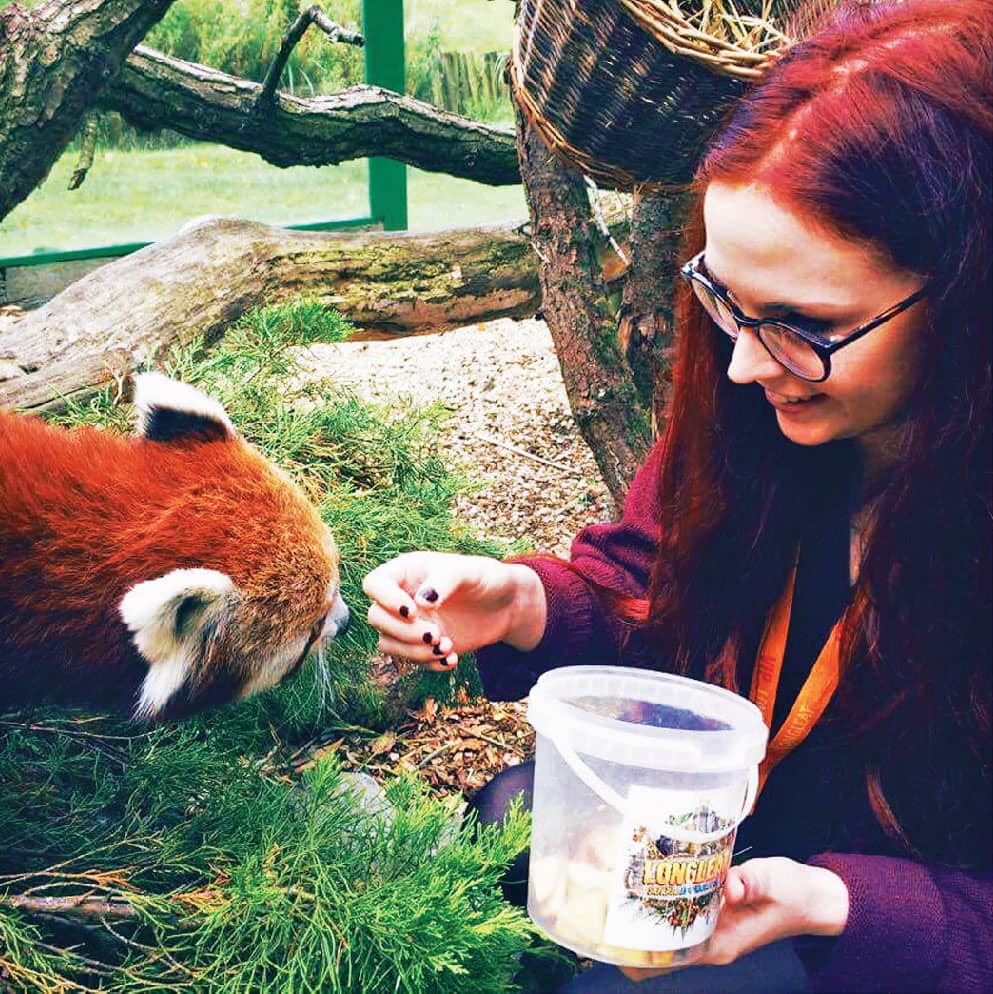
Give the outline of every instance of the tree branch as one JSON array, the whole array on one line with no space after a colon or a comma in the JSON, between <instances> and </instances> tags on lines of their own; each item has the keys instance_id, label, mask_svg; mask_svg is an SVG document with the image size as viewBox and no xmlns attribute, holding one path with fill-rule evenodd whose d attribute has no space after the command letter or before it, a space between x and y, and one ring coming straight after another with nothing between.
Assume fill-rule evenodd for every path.
<instances>
[{"instance_id":1,"label":"tree branch","mask_svg":"<svg viewBox=\"0 0 993 994\"><path fill-rule=\"evenodd\" d=\"M121 920L133 920L137 918L137 912L131 904L116 900L107 900L86 894L57 897L6 894L0 896L0 905L31 915L53 916L86 920L114 919Z\"/></svg>"},{"instance_id":2,"label":"tree branch","mask_svg":"<svg viewBox=\"0 0 993 994\"><path fill-rule=\"evenodd\" d=\"M98 122L96 114L89 114L86 118L82 130L78 159L68 185L69 191L77 189L82 185L92 165L94 157L98 130Z\"/></svg>"},{"instance_id":3,"label":"tree branch","mask_svg":"<svg viewBox=\"0 0 993 994\"><path fill-rule=\"evenodd\" d=\"M330 96L305 99L278 92L270 115L252 114L263 86L139 46L123 65L118 83L102 92L99 106L119 112L128 122L145 129L167 127L193 139L214 141L257 154L276 166L336 164L351 159L373 156L389 157L429 171L441 172L491 185L511 185L520 181L513 133L486 125L374 86L356 86Z\"/></svg>"},{"instance_id":4,"label":"tree branch","mask_svg":"<svg viewBox=\"0 0 993 994\"><path fill-rule=\"evenodd\" d=\"M214 341L246 308L309 296L335 307L365 330L366 335L406 334L457 327L487 318L531 316L540 303L534 256L528 239L512 224L429 233L331 233L290 231L245 221L211 219L188 226L178 234L97 269L0 334L0 357L10 359L27 374L0 382L0 406L32 410L60 404L66 397L83 396L161 354L169 345L201 337Z\"/></svg>"},{"instance_id":5,"label":"tree branch","mask_svg":"<svg viewBox=\"0 0 993 994\"><path fill-rule=\"evenodd\" d=\"M315 24L330 38L331 42L340 42L361 47L365 44L361 34L349 31L331 20L318 6L314 5L302 11L283 39L280 49L263 82L261 91L257 99L256 106L261 112L268 112L273 105L278 84L291 53L311 24Z\"/></svg>"}]
</instances>

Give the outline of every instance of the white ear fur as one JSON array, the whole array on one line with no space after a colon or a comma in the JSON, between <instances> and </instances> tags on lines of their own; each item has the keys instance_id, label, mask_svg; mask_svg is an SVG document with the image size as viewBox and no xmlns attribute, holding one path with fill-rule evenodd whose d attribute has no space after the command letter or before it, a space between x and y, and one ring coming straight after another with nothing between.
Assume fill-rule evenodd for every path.
<instances>
[{"instance_id":1,"label":"white ear fur","mask_svg":"<svg viewBox=\"0 0 993 994\"><path fill-rule=\"evenodd\" d=\"M155 412L169 412L180 415L188 415L192 425L211 423L220 437L235 437L236 431L221 404L193 386L172 379L160 373L150 372L135 376L134 404L137 412L137 434L147 437L155 437Z\"/></svg>"},{"instance_id":2,"label":"white ear fur","mask_svg":"<svg viewBox=\"0 0 993 994\"><path fill-rule=\"evenodd\" d=\"M157 578L139 583L127 591L119 605L119 613L127 628L132 632L134 644L149 663L149 671L143 683L140 698L135 711L135 717L152 717L161 710L189 675L195 644L190 632L181 631L181 613L193 599L197 605L195 631L199 631L220 614L235 585L230 577L216 570L200 568L174 569Z\"/></svg>"}]
</instances>

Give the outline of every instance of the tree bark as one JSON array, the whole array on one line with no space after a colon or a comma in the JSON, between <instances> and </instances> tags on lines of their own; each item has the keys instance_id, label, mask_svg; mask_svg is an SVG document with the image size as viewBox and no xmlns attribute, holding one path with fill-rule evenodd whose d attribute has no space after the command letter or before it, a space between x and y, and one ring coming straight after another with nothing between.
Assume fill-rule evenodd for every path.
<instances>
[{"instance_id":1,"label":"tree bark","mask_svg":"<svg viewBox=\"0 0 993 994\"><path fill-rule=\"evenodd\" d=\"M634 387L632 372L618 344L616 315L610 301L598 256L600 236L592 224L585 182L580 173L554 159L518 109L517 127L519 160L532 219L532 241L538 258L543 314L552 335L572 413L614 499L619 504L636 469L643 460L651 441L650 408L646 408Z\"/></svg>"},{"instance_id":2,"label":"tree bark","mask_svg":"<svg viewBox=\"0 0 993 994\"><path fill-rule=\"evenodd\" d=\"M89 107L112 82L126 56L171 6L171 0L49 0L29 12L16 3L0 10L0 219L39 185L80 126Z\"/></svg>"},{"instance_id":3,"label":"tree bark","mask_svg":"<svg viewBox=\"0 0 993 994\"><path fill-rule=\"evenodd\" d=\"M362 329L359 337L384 337L447 329L490 318L531 316L541 302L535 260L529 240L512 224L425 234L296 232L245 221L212 219L189 226L175 236L97 269L0 334L0 360L10 360L27 374L0 382L0 405L32 410L59 406L65 397L82 396L163 352L170 344L188 341L201 335L214 340L248 308L308 295L335 307Z\"/></svg>"},{"instance_id":4,"label":"tree bark","mask_svg":"<svg viewBox=\"0 0 993 994\"><path fill-rule=\"evenodd\" d=\"M331 96L305 99L278 92L274 103L259 101L262 85L167 56L140 45L123 65L119 82L102 93L99 106L119 112L129 122L141 128L169 128L191 138L216 142L255 153L276 166L333 164L368 156L385 156L425 169L492 185L512 185L520 181L513 133L462 117L374 86L356 86Z\"/></svg>"},{"instance_id":5,"label":"tree bark","mask_svg":"<svg viewBox=\"0 0 993 994\"><path fill-rule=\"evenodd\" d=\"M682 228L689 201L688 191L675 189L667 192L635 193L631 224L630 243L631 262L625 282L618 332L620 349L626 360L643 409L651 412L652 435L659 433L671 388L671 361L674 347L673 299L680 258Z\"/></svg>"}]
</instances>

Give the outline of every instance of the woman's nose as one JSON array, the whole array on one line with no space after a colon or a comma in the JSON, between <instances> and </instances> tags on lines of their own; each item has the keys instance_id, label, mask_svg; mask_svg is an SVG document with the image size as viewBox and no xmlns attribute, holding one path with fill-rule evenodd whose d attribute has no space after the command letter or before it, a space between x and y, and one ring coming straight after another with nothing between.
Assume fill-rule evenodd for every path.
<instances>
[{"instance_id":1,"label":"woman's nose","mask_svg":"<svg viewBox=\"0 0 993 994\"><path fill-rule=\"evenodd\" d=\"M778 375L783 372L784 367L774 359L762 344L752 329L741 329L735 342L727 373L728 378L733 382L739 384L746 384Z\"/></svg>"}]
</instances>

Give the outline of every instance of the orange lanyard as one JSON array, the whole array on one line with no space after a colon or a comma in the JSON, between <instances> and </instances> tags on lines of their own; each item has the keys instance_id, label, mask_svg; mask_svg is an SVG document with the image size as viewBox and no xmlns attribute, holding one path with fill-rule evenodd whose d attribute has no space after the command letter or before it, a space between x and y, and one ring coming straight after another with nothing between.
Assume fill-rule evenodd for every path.
<instances>
[{"instance_id":1,"label":"orange lanyard","mask_svg":"<svg viewBox=\"0 0 993 994\"><path fill-rule=\"evenodd\" d=\"M777 763L804 740L826 709L839 682L842 620L835 624L783 724L768 746L767 753L759 768L758 792L762 790L768 776ZM759 707L766 725L771 729L775 701L785 653L797 568L794 562L786 588L770 614L756 660L749 697Z\"/></svg>"}]
</instances>

